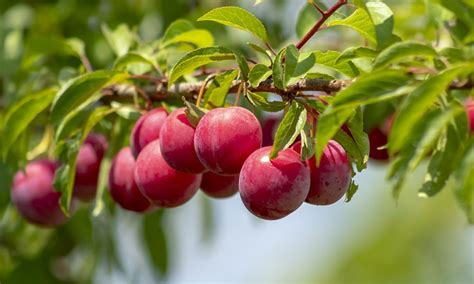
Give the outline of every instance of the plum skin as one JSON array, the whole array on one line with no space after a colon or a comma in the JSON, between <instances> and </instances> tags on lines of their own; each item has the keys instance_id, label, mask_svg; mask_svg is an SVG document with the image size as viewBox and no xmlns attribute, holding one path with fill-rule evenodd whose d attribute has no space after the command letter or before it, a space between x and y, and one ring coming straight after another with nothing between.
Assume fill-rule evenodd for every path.
<instances>
[{"instance_id":1,"label":"plum skin","mask_svg":"<svg viewBox=\"0 0 474 284\"><path fill-rule=\"evenodd\" d=\"M135 181L143 195L147 197L156 206L168 208L180 206L192 198L197 191L201 182L202 174L193 174L177 171L169 166L163 158L161 153L159 140L155 140L147 145L138 156L134 173Z\"/></svg>"},{"instance_id":2,"label":"plum skin","mask_svg":"<svg viewBox=\"0 0 474 284\"><path fill-rule=\"evenodd\" d=\"M91 133L85 140L79 151L76 162L76 174L74 184L74 196L79 199L85 202L88 202L95 198L101 162L108 147L107 139L102 134Z\"/></svg>"},{"instance_id":3,"label":"plum skin","mask_svg":"<svg viewBox=\"0 0 474 284\"><path fill-rule=\"evenodd\" d=\"M139 190L134 179L134 172L136 163L131 150L130 147L125 147L119 151L112 162L109 174L109 192L113 200L119 204L122 208L136 212L144 212L149 210L153 207L151 203Z\"/></svg>"},{"instance_id":4,"label":"plum skin","mask_svg":"<svg viewBox=\"0 0 474 284\"><path fill-rule=\"evenodd\" d=\"M185 113L185 108L179 108L172 112L166 119L160 131L160 144L162 156L168 164L168 165L177 170L185 172L198 174L202 173L206 170L197 157L194 145L194 137L195 129L188 120Z\"/></svg>"},{"instance_id":5,"label":"plum skin","mask_svg":"<svg viewBox=\"0 0 474 284\"><path fill-rule=\"evenodd\" d=\"M379 149L380 147L385 146L388 142L388 138L387 136L380 128L376 127L369 131L368 135L370 144L370 148L369 157L375 160L382 161L386 161L390 158L389 157L387 149Z\"/></svg>"},{"instance_id":6,"label":"plum skin","mask_svg":"<svg viewBox=\"0 0 474 284\"><path fill-rule=\"evenodd\" d=\"M349 188L351 181L351 170L348 157L342 146L334 140L330 140L325 148L321 157L319 166L316 165L315 155L306 161L310 169L311 175L311 187L305 201L308 203L316 205L327 205L335 203L343 197ZM294 150L299 153L301 148L301 143L299 142L293 146Z\"/></svg>"},{"instance_id":7,"label":"plum skin","mask_svg":"<svg viewBox=\"0 0 474 284\"><path fill-rule=\"evenodd\" d=\"M286 149L279 152L277 157L270 160L269 155L273 147L265 147L256 151L249 156L243 165L239 180L239 190L242 201L248 210L256 216L266 220L274 220L282 218L293 212L302 205L310 189L310 171L307 165L300 160L298 153L291 149Z\"/></svg>"},{"instance_id":8,"label":"plum skin","mask_svg":"<svg viewBox=\"0 0 474 284\"><path fill-rule=\"evenodd\" d=\"M17 172L13 180L11 196L13 203L24 219L33 224L43 227L55 227L66 223L68 219L61 210L59 205L59 201L61 193L54 190L53 183L55 171L58 167L58 163L53 161L44 159L31 162L26 166L25 173L22 171Z\"/></svg>"},{"instance_id":9,"label":"plum skin","mask_svg":"<svg viewBox=\"0 0 474 284\"><path fill-rule=\"evenodd\" d=\"M219 198L225 198L230 197L237 193L239 188L238 184L239 182L239 175L229 176L219 175L212 172L207 172L203 174L200 188L202 192L203 192L210 197L221 199Z\"/></svg>"},{"instance_id":10,"label":"plum skin","mask_svg":"<svg viewBox=\"0 0 474 284\"><path fill-rule=\"evenodd\" d=\"M210 111L203 116L198 124L195 132L194 141L196 153L202 164L209 170L215 173L223 175L233 175L238 174L246 158L256 150L261 147L262 139L262 130L259 122L253 113L242 107L230 107L226 108L217 108Z\"/></svg>"},{"instance_id":11,"label":"plum skin","mask_svg":"<svg viewBox=\"0 0 474 284\"><path fill-rule=\"evenodd\" d=\"M130 140L130 146L134 157L137 157L138 155L145 146L151 142L159 138L161 128L168 114L164 108L157 108L147 112L141 116L135 124L132 130Z\"/></svg>"},{"instance_id":12,"label":"plum skin","mask_svg":"<svg viewBox=\"0 0 474 284\"><path fill-rule=\"evenodd\" d=\"M468 124L470 128L470 133L473 134L474 134L474 99L471 97L470 97L466 100L465 105L465 106L468 122Z\"/></svg>"}]
</instances>

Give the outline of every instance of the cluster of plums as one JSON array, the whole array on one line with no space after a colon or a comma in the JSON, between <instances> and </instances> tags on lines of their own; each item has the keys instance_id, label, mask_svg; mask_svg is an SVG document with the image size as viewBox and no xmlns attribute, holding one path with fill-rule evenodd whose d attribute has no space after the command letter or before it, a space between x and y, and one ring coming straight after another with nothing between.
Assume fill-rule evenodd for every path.
<instances>
[{"instance_id":1,"label":"cluster of plums","mask_svg":"<svg viewBox=\"0 0 474 284\"><path fill-rule=\"evenodd\" d=\"M323 154L318 167L314 157L303 162L300 158L300 141L288 149L280 151L276 158L270 160L271 139L262 134L262 129L256 117L249 111L241 107L215 108L203 116L195 129L188 120L183 107L169 114L161 107L145 113L136 123L131 134L131 145L119 151L112 163L109 175L109 191L113 200L125 209L137 212L145 212L157 207L166 208L179 206L191 199L199 188L207 195L214 198L227 198L240 191L241 199L250 212L263 219L272 220L282 218L294 211L305 201L317 205L326 205L334 203L344 195L350 185L351 173L348 158L343 148L336 141L330 141ZM14 177L12 189L12 201L25 219L40 226L51 227L63 224L68 220L59 207L60 193L53 189L54 175L59 163L44 159L30 162L23 171L19 171ZM77 159L74 198L86 202L95 198L101 160L107 149L107 140L101 135L93 133L89 135L81 147ZM369 134L373 149L385 144L392 118L384 126ZM474 100L468 99L466 107L471 133L474 133ZM386 159L386 155L374 152L371 158Z\"/></svg>"}]
</instances>

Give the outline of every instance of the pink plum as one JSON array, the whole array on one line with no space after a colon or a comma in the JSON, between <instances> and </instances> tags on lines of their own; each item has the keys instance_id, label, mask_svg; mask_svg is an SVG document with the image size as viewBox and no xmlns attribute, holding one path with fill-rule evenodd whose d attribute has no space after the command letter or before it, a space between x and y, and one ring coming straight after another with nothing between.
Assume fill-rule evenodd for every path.
<instances>
[{"instance_id":1,"label":"pink plum","mask_svg":"<svg viewBox=\"0 0 474 284\"><path fill-rule=\"evenodd\" d=\"M231 196L238 192L239 175L229 176L225 176L216 174L212 172L207 172L203 174L201 185L201 190L207 195L214 198L226 198Z\"/></svg>"},{"instance_id":2,"label":"pink plum","mask_svg":"<svg viewBox=\"0 0 474 284\"><path fill-rule=\"evenodd\" d=\"M160 131L163 124L167 116L167 111L163 108L156 108L142 115L135 124L132 130L131 135L131 140L130 145L134 157L137 157L140 152L146 145L155 140L159 138Z\"/></svg>"}]
</instances>

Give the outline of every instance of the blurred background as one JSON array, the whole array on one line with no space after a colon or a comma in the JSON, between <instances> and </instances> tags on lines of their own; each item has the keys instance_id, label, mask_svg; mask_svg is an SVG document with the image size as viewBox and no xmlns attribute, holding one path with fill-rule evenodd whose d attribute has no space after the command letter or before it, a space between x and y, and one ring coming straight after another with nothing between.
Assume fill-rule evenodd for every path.
<instances>
[{"instance_id":1,"label":"blurred background","mask_svg":"<svg viewBox=\"0 0 474 284\"><path fill-rule=\"evenodd\" d=\"M394 201L385 180L386 164L370 162L367 170L356 176L360 188L350 203L339 202L329 207L318 207L305 204L295 212L282 220L270 222L258 220L245 209L238 195L226 200L212 200L199 193L188 203L180 208L150 213L144 217L114 207L95 218L90 214L92 208L81 204L69 224L55 230L39 229L23 222L10 204L9 195L12 173L0 163L0 283L185 283L189 282L268 283L474 283L474 229L468 225L449 188L429 200L418 197L415 188L423 179L423 166L406 185L398 202ZM81 39L85 43L86 53L95 69L108 68L116 57L102 34L101 25L105 24L112 29L124 23L138 32L143 42L153 41L162 35L167 26L177 18L186 18L193 21L208 10L223 5L239 5L257 15L265 23L274 48L299 38L295 27L299 12L307 2L303 0L267 0L254 7L254 1L182 0L38 0L24 1L0 0L0 76L0 107L5 108L28 88L36 88L56 76L67 78L81 64L77 58L57 55L56 40L73 37ZM395 33L404 38L434 40L439 37L429 15L429 1L384 1L395 11ZM349 29L332 28L320 32L307 49L343 49L364 41ZM243 42L252 41L246 34L209 23L195 23L196 27L210 28L219 45L241 48Z\"/></svg>"}]
</instances>

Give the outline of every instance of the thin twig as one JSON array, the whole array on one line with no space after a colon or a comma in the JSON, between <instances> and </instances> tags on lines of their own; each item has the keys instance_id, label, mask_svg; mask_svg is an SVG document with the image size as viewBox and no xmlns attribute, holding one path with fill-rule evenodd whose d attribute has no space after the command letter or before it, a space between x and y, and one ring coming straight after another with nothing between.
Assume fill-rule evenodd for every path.
<instances>
[{"instance_id":1,"label":"thin twig","mask_svg":"<svg viewBox=\"0 0 474 284\"><path fill-rule=\"evenodd\" d=\"M326 11L323 11L322 15L317 21L314 25L301 39L296 45L297 49L301 49L314 35L321 27L327 19L339 9L339 8L347 3L347 0L337 0L339 1Z\"/></svg>"},{"instance_id":2,"label":"thin twig","mask_svg":"<svg viewBox=\"0 0 474 284\"><path fill-rule=\"evenodd\" d=\"M241 80L241 83L239 85L236 96L234 103L234 106L237 106L239 101L241 92L242 92L242 88L244 84L244 80Z\"/></svg>"},{"instance_id":3,"label":"thin twig","mask_svg":"<svg viewBox=\"0 0 474 284\"><path fill-rule=\"evenodd\" d=\"M203 83L199 91L199 93L196 102L196 104L199 108L201 100L207 85L211 79L213 79L216 75L217 74L212 74L208 76Z\"/></svg>"},{"instance_id":4,"label":"thin twig","mask_svg":"<svg viewBox=\"0 0 474 284\"><path fill-rule=\"evenodd\" d=\"M318 4L313 1L311 1L312 6L318 10L321 15L324 15L325 13L325 11L320 8Z\"/></svg>"},{"instance_id":5,"label":"thin twig","mask_svg":"<svg viewBox=\"0 0 474 284\"><path fill-rule=\"evenodd\" d=\"M87 71L88 72L93 72L93 68L88 58L85 53L81 53L80 55L80 59L82 63Z\"/></svg>"},{"instance_id":6,"label":"thin twig","mask_svg":"<svg viewBox=\"0 0 474 284\"><path fill-rule=\"evenodd\" d=\"M265 42L266 47L270 50L271 53L275 56L277 55L275 51L272 47L269 42Z\"/></svg>"}]
</instances>

